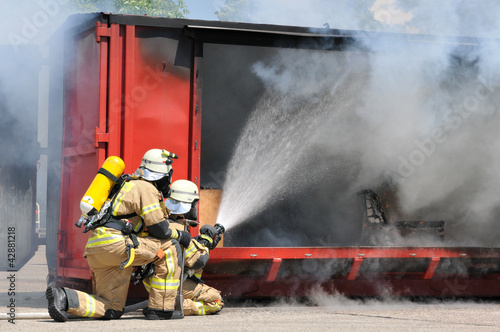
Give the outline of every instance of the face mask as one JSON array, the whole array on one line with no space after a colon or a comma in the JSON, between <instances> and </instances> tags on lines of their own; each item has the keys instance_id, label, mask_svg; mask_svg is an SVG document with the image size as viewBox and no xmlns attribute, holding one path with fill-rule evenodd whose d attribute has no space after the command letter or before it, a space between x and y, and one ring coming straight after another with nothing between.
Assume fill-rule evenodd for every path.
<instances>
[{"instance_id":1,"label":"face mask","mask_svg":"<svg viewBox=\"0 0 500 332\"><path fill-rule=\"evenodd\" d=\"M192 206L191 207L191 203L186 203L178 201L170 198L165 201L166 206L170 211L171 214L184 214L190 211Z\"/></svg>"}]
</instances>

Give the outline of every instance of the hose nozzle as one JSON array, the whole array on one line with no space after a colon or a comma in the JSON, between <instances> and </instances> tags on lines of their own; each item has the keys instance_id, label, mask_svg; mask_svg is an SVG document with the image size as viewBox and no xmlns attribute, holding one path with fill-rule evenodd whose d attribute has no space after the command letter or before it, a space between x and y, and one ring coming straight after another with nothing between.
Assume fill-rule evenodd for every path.
<instances>
[{"instance_id":1,"label":"hose nozzle","mask_svg":"<svg viewBox=\"0 0 500 332\"><path fill-rule=\"evenodd\" d=\"M225 231L225 230L224 226L218 223L217 222L214 226L216 229L219 235L222 235Z\"/></svg>"}]
</instances>

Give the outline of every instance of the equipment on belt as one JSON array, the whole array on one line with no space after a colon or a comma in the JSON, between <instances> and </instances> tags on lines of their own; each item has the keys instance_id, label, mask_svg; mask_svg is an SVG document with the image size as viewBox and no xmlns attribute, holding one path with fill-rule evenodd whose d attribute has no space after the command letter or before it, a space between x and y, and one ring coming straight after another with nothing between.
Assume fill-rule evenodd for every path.
<instances>
[{"instance_id":1,"label":"equipment on belt","mask_svg":"<svg viewBox=\"0 0 500 332\"><path fill-rule=\"evenodd\" d=\"M80 207L82 214L80 218L75 225L79 228L90 219L88 218L94 216L100 212L103 205L109 197L112 190L115 185L119 180L124 171L125 165L122 159L116 156L112 156L107 158L97 173L97 174L80 202Z\"/></svg>"},{"instance_id":2,"label":"equipment on belt","mask_svg":"<svg viewBox=\"0 0 500 332\"><path fill-rule=\"evenodd\" d=\"M135 258L135 246L127 243L126 248L127 259L121 262L120 264L120 268L122 271L125 267L126 268L132 264Z\"/></svg>"}]
</instances>

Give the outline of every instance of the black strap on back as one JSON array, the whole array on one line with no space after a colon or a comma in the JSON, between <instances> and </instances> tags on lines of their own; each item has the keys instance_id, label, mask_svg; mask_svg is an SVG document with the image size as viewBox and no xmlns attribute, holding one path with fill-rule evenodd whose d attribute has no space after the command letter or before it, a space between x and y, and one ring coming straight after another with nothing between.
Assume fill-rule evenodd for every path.
<instances>
[{"instance_id":1,"label":"black strap on back","mask_svg":"<svg viewBox=\"0 0 500 332\"><path fill-rule=\"evenodd\" d=\"M89 231L90 229L94 229L105 225L111 220L112 216L112 209L118 193L121 189L123 187L124 183L133 179L131 175L125 174L118 178L113 175L106 170L101 167L98 172L107 176L106 172L107 173L117 179L115 185L108 196L109 199L111 199L108 210L106 212L96 223L87 225L83 232L85 233Z\"/></svg>"},{"instance_id":2,"label":"black strap on back","mask_svg":"<svg viewBox=\"0 0 500 332\"><path fill-rule=\"evenodd\" d=\"M111 228L121 231L124 234L129 236L133 243L133 247L135 248L139 246L139 242L136 234L133 230L133 224L130 222L125 221L117 218L113 216L112 215L108 222L103 226Z\"/></svg>"},{"instance_id":3,"label":"black strap on back","mask_svg":"<svg viewBox=\"0 0 500 332\"><path fill-rule=\"evenodd\" d=\"M115 183L117 183L118 182L120 178L117 177L107 170L101 167L98 171L98 173L102 174L109 178Z\"/></svg>"},{"instance_id":4,"label":"black strap on back","mask_svg":"<svg viewBox=\"0 0 500 332\"><path fill-rule=\"evenodd\" d=\"M101 167L98 172L108 177L115 182L116 185L113 188L108 197L112 197L108 210L98 224L92 228L95 228L103 226L111 228L120 231L124 234L129 236L133 243L133 247L135 248L139 246L139 242L137 238L137 234L133 231L133 223L122 220L123 219L128 219L138 214L134 213L120 216L112 216L112 208L114 204L117 194L121 189L126 181L133 180L133 177L127 174L123 175L119 178L115 176L108 171Z\"/></svg>"}]
</instances>

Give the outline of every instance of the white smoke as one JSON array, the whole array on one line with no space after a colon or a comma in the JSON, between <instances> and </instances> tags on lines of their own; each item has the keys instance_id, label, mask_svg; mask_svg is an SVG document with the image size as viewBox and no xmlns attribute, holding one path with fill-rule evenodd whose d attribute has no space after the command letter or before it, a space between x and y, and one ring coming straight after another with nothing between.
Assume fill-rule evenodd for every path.
<instances>
[{"instance_id":1,"label":"white smoke","mask_svg":"<svg viewBox=\"0 0 500 332\"><path fill-rule=\"evenodd\" d=\"M500 12L500 4L493 1L481 2L424 1L416 3L377 0L364 2L365 8L350 1L332 4L328 1L310 1L307 5L284 1L256 1L247 16L250 22L300 25L318 27L327 21L332 28L408 32L437 35L432 37L422 35L362 37L358 42L370 52L352 52L358 55L349 65L369 68L365 73L349 73L358 90L352 101L339 88L336 99L317 101L318 93L322 88L317 75L335 77L338 68L315 56L304 57L300 52L282 51L272 64L255 66L256 72L266 85L281 93L284 98L310 93L312 107L322 108L317 114L325 115L313 141L304 133L303 141L309 149L320 149L322 153L344 160L355 162L358 176L351 184L352 191L366 187L374 188L388 182L397 193L400 217L428 220L446 220L448 238L462 244L499 245L491 230L500 211L496 195L500 182L497 170L500 163L500 135L497 130L500 119L498 89L500 85L499 43L489 39L460 39L449 36L499 37L500 25L495 18ZM348 170L337 168L334 176L345 177ZM253 199L266 200L255 191ZM231 186L231 171L225 187ZM223 197L221 213L226 210ZM287 108L279 106L280 111L285 112ZM243 144L249 144L242 135ZM334 168L332 164L320 166ZM372 17L361 16L368 12ZM391 19L390 15L401 16Z\"/></svg>"},{"instance_id":2,"label":"white smoke","mask_svg":"<svg viewBox=\"0 0 500 332\"><path fill-rule=\"evenodd\" d=\"M219 217L228 228L243 220L260 212L272 201L303 190L304 185L317 182L323 176L322 172L307 172L308 154L315 148L316 134L324 120L337 112L335 105L340 105L346 103L348 93L354 89L353 82L348 65L348 57L340 52L335 58L327 52L315 54L314 58L322 66L310 66L311 54L307 51L296 51L291 53L284 51L277 54L278 61L295 65L279 68L261 63L255 64L254 71L268 83L266 96L262 98L247 123L238 141L229 169L224 188L224 196L237 199L222 199ZM299 75L306 82L315 81L316 85L303 84L302 80L295 80ZM330 75L323 75L327 69Z\"/></svg>"}]
</instances>

